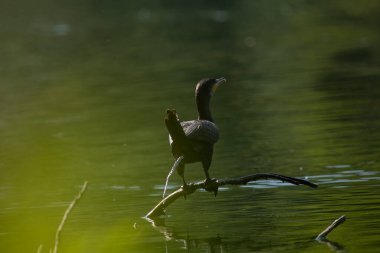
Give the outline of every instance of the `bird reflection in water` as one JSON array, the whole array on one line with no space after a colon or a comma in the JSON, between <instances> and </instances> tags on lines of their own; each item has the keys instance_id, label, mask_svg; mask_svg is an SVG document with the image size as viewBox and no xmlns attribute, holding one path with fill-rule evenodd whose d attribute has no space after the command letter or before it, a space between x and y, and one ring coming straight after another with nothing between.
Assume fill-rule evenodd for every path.
<instances>
[{"instance_id":1,"label":"bird reflection in water","mask_svg":"<svg viewBox=\"0 0 380 253\"><path fill-rule=\"evenodd\" d=\"M218 234L214 237L201 238L199 239L195 238L191 238L189 235L185 236L181 236L173 232L169 227L165 226L165 219L157 219L153 220L148 218L144 218L151 223L153 228L157 231L162 234L165 240L165 253L169 253L168 242L173 242L181 244L183 249L187 250L200 249L204 250L209 253L221 253L226 252L226 246L223 242L221 237Z\"/></svg>"}]
</instances>

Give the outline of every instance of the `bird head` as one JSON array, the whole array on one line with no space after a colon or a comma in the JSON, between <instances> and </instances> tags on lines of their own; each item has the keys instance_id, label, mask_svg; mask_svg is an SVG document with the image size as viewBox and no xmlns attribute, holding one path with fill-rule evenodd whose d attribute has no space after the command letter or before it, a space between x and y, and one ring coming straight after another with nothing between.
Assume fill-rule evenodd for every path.
<instances>
[{"instance_id":1,"label":"bird head","mask_svg":"<svg viewBox=\"0 0 380 253\"><path fill-rule=\"evenodd\" d=\"M214 79L206 78L208 79L203 79L196 84L195 94L198 113L198 119L203 120L207 120L213 122L213 119L210 110L210 101L212 96L220 84L226 82L226 79L222 77L223 78Z\"/></svg>"},{"instance_id":2,"label":"bird head","mask_svg":"<svg viewBox=\"0 0 380 253\"><path fill-rule=\"evenodd\" d=\"M212 78L206 78L199 81L196 86L195 93L196 96L210 96L210 97L214 94L217 89L221 84L226 82L226 79L223 77L221 78L216 79Z\"/></svg>"}]
</instances>

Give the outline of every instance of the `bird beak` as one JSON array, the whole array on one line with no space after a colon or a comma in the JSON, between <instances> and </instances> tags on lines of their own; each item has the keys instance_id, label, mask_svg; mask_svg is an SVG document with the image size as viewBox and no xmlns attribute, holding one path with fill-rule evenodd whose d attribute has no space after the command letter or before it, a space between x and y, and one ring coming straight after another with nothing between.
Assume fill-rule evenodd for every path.
<instances>
[{"instance_id":1,"label":"bird beak","mask_svg":"<svg viewBox=\"0 0 380 253\"><path fill-rule=\"evenodd\" d=\"M217 79L216 78L216 82L214 86L213 87L212 91L214 94L217 89L221 84L226 82L226 78L222 77Z\"/></svg>"}]
</instances>

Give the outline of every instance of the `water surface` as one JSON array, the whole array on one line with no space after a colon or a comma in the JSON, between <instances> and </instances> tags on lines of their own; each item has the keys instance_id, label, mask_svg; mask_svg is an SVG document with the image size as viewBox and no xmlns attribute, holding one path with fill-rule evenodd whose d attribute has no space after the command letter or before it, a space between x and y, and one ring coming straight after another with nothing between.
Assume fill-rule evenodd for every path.
<instances>
[{"instance_id":1,"label":"water surface","mask_svg":"<svg viewBox=\"0 0 380 253\"><path fill-rule=\"evenodd\" d=\"M3 1L0 5L1 34L0 61L0 246L1 252L38 252L47 252L54 246L55 232L66 209L84 182L88 180L88 188L69 216L62 231L59 252L324 252L331 250L338 252L378 252L380 227L380 171L379 167L380 133L379 2L370 0L362 1L359 6L355 1L296 1L290 4L282 1L193 2L182 4L172 1L141 1L134 3L119 1L53 1L35 1ZM227 78L228 83L219 89L212 102L214 117L221 131L221 139L216 145L210 174L218 179L255 173L272 172L307 179L320 185L317 190L275 181L261 181L241 187L224 187L216 198L211 193L199 192L175 202L167 211L167 216L154 225L141 218L160 200L166 176L173 163L163 119L166 108L176 107L181 119L187 120L196 117L193 95L195 82L206 76ZM329 235L330 243L318 243L314 239L324 228L341 215L346 215L347 221ZM204 179L199 163L187 166L186 175L189 181ZM179 187L182 181L174 173L169 184L169 192Z\"/></svg>"}]
</instances>

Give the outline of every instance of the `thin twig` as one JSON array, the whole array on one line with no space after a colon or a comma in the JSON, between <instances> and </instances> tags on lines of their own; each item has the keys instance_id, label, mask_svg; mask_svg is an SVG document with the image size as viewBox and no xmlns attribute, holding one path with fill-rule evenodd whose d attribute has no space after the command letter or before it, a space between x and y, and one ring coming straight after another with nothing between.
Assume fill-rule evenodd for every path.
<instances>
[{"instance_id":1,"label":"thin twig","mask_svg":"<svg viewBox=\"0 0 380 253\"><path fill-rule=\"evenodd\" d=\"M346 219L344 215L334 221L323 231L316 237L316 240L321 241L325 240L328 234L334 230L332 229L334 229L344 222Z\"/></svg>"},{"instance_id":2,"label":"thin twig","mask_svg":"<svg viewBox=\"0 0 380 253\"><path fill-rule=\"evenodd\" d=\"M60 239L60 234L66 221L68 216L75 205L85 191L87 187L87 181L85 181L80 191L76 197L75 197L66 210L58 227L56 233L55 237L55 241L54 248L49 252L56 253L57 253Z\"/></svg>"},{"instance_id":3,"label":"thin twig","mask_svg":"<svg viewBox=\"0 0 380 253\"><path fill-rule=\"evenodd\" d=\"M314 188L318 187L317 185L305 180L286 176L277 174L267 173L260 173L258 174L248 175L237 178L216 180L213 184L211 188L219 187L225 185L244 185L248 183L248 182L266 179L275 179L290 183L296 185L305 185ZM145 217L152 219L159 216L163 214L166 207L167 207L177 199L180 197L189 195L193 193L198 189L202 189L209 190L211 185L206 185L204 180L199 182L192 183L187 186L185 191L182 187L169 195L159 202Z\"/></svg>"},{"instance_id":4,"label":"thin twig","mask_svg":"<svg viewBox=\"0 0 380 253\"><path fill-rule=\"evenodd\" d=\"M41 253L43 248L43 244L40 244L38 248L37 253Z\"/></svg>"}]
</instances>

